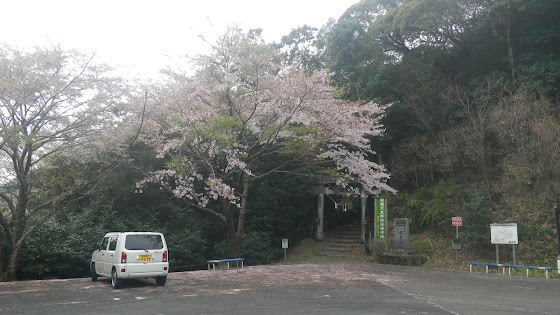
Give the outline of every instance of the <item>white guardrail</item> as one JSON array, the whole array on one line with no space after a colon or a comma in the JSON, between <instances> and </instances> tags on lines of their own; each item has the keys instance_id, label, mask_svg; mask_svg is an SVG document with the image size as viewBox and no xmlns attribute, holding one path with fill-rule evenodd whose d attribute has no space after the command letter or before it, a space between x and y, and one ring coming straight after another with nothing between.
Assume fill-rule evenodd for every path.
<instances>
[{"instance_id":1,"label":"white guardrail","mask_svg":"<svg viewBox=\"0 0 560 315\"><path fill-rule=\"evenodd\" d=\"M470 272L472 272L473 265L480 265L485 266L487 274L489 271L489 267L502 267L502 273L505 274L505 269L508 268L508 274L511 275L511 269L514 268L522 268L526 269L526 274L528 278L529 276L529 270L543 270L545 271L546 279L548 279L548 275L549 271L556 270L552 267L548 267L530 266L521 265L503 264L490 263L476 262L468 262L469 266Z\"/></svg>"}]
</instances>

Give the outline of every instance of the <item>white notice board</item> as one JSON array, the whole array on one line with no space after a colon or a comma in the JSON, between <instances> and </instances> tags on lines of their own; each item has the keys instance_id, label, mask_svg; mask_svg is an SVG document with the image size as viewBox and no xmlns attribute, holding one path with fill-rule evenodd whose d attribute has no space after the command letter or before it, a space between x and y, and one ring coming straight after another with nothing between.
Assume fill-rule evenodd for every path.
<instances>
[{"instance_id":1,"label":"white notice board","mask_svg":"<svg viewBox=\"0 0 560 315\"><path fill-rule=\"evenodd\" d=\"M491 227L491 244L518 244L517 223L509 223L507 224L491 224L490 229Z\"/></svg>"}]
</instances>

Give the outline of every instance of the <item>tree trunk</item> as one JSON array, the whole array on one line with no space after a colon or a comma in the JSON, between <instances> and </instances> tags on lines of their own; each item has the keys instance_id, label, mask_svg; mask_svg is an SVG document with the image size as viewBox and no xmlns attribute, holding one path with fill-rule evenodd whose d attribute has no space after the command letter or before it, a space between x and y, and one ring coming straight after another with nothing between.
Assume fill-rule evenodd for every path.
<instances>
[{"instance_id":1,"label":"tree trunk","mask_svg":"<svg viewBox=\"0 0 560 315\"><path fill-rule=\"evenodd\" d=\"M243 178L243 192L241 198L241 206L238 210L239 212L237 217L234 215L235 211L230 203L226 201L222 202L222 206L224 209L224 214L228 235L228 252L229 258L241 258L241 245L244 228L245 217L247 212L247 202L250 182L245 178Z\"/></svg>"},{"instance_id":2,"label":"tree trunk","mask_svg":"<svg viewBox=\"0 0 560 315\"><path fill-rule=\"evenodd\" d=\"M235 228L236 224L232 214L231 208L228 205L228 209L225 212L226 223L228 235L228 258L240 258L241 252L241 236Z\"/></svg>"},{"instance_id":3,"label":"tree trunk","mask_svg":"<svg viewBox=\"0 0 560 315\"><path fill-rule=\"evenodd\" d=\"M240 234L238 232L236 228L236 220L234 216L234 211L229 203L226 201L221 203L224 210L225 224L226 224L228 239L228 258L239 258L241 250L240 238Z\"/></svg>"},{"instance_id":4,"label":"tree trunk","mask_svg":"<svg viewBox=\"0 0 560 315\"><path fill-rule=\"evenodd\" d=\"M226 226L228 238L228 254L229 258L241 258L241 245L245 222L245 217L248 212L247 203L249 192L250 180L243 174L240 179L243 188L241 196L241 203L239 208L231 203L230 200L223 198L220 199L220 208L222 209L222 213L214 211L208 211L219 218Z\"/></svg>"},{"instance_id":5,"label":"tree trunk","mask_svg":"<svg viewBox=\"0 0 560 315\"><path fill-rule=\"evenodd\" d=\"M13 249L8 261L7 267L4 273L1 277L3 281L14 281L16 280L16 276L17 266L19 261L20 251L20 246L15 245Z\"/></svg>"},{"instance_id":6,"label":"tree trunk","mask_svg":"<svg viewBox=\"0 0 560 315\"><path fill-rule=\"evenodd\" d=\"M507 28L507 32L508 52L508 57L510 65L511 71L512 81L515 81L516 73L515 74L514 54L514 49L511 37L511 23L510 23Z\"/></svg>"},{"instance_id":7,"label":"tree trunk","mask_svg":"<svg viewBox=\"0 0 560 315\"><path fill-rule=\"evenodd\" d=\"M228 247L229 245L228 252L229 258L240 258L241 256L241 237L237 233L233 233L233 234L228 233Z\"/></svg>"},{"instance_id":8,"label":"tree trunk","mask_svg":"<svg viewBox=\"0 0 560 315\"><path fill-rule=\"evenodd\" d=\"M5 272L7 260L5 258L6 252L4 239L0 239L0 281L3 281L3 276ZM1 236L3 238L4 236L0 234L0 238Z\"/></svg>"},{"instance_id":9,"label":"tree trunk","mask_svg":"<svg viewBox=\"0 0 560 315\"><path fill-rule=\"evenodd\" d=\"M512 28L518 21L517 17L517 13L512 8L509 13L509 16L506 27L506 36L507 42L508 58L511 70L512 81L515 81L516 77L515 61L514 56L514 41L512 32L513 32Z\"/></svg>"},{"instance_id":10,"label":"tree trunk","mask_svg":"<svg viewBox=\"0 0 560 315\"><path fill-rule=\"evenodd\" d=\"M52 211L44 216L26 231L24 224L16 224L15 230L16 234L10 233L4 248L2 252L9 256L6 262L5 270L0 270L0 280L5 281L16 281L17 269L20 257L21 249L25 239L43 223L54 215L56 211ZM24 221L23 219L18 221ZM2 259L1 255L0 259Z\"/></svg>"}]
</instances>

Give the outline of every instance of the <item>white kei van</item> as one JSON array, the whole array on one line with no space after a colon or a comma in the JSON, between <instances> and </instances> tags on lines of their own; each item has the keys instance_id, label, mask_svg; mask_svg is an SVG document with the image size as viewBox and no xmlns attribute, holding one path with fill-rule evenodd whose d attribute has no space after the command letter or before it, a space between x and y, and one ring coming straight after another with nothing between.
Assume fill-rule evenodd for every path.
<instances>
[{"instance_id":1,"label":"white kei van","mask_svg":"<svg viewBox=\"0 0 560 315\"><path fill-rule=\"evenodd\" d=\"M92 276L92 281L96 281L99 276L111 277L111 284L113 288L119 288L122 284L122 279L139 278L155 278L158 285L165 285L169 269L168 256L168 249L163 234L154 232L112 232L106 234L101 241L97 250L92 253L90 268Z\"/></svg>"}]
</instances>

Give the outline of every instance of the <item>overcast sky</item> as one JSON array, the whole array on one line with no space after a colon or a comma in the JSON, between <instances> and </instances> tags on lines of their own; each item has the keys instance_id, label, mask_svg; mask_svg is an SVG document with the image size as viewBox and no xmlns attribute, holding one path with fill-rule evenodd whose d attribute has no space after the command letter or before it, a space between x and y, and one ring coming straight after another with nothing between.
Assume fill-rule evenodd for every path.
<instances>
[{"instance_id":1,"label":"overcast sky","mask_svg":"<svg viewBox=\"0 0 560 315\"><path fill-rule=\"evenodd\" d=\"M181 55L193 55L201 52L204 45L198 37L199 34L210 36L221 33L226 26L234 22L238 23L246 30L254 28L262 28L264 37L267 42L278 41L293 29L305 24L319 28L331 17L337 19L348 8L360 0L286 0L278 1L256 0L159 0L155 1L133 0L1 0L2 16L0 20L0 42L23 48L35 45L60 44L64 49L74 48L84 52L96 52L96 58L129 73L138 73L142 77L155 75L161 68L172 64Z\"/></svg>"}]
</instances>

